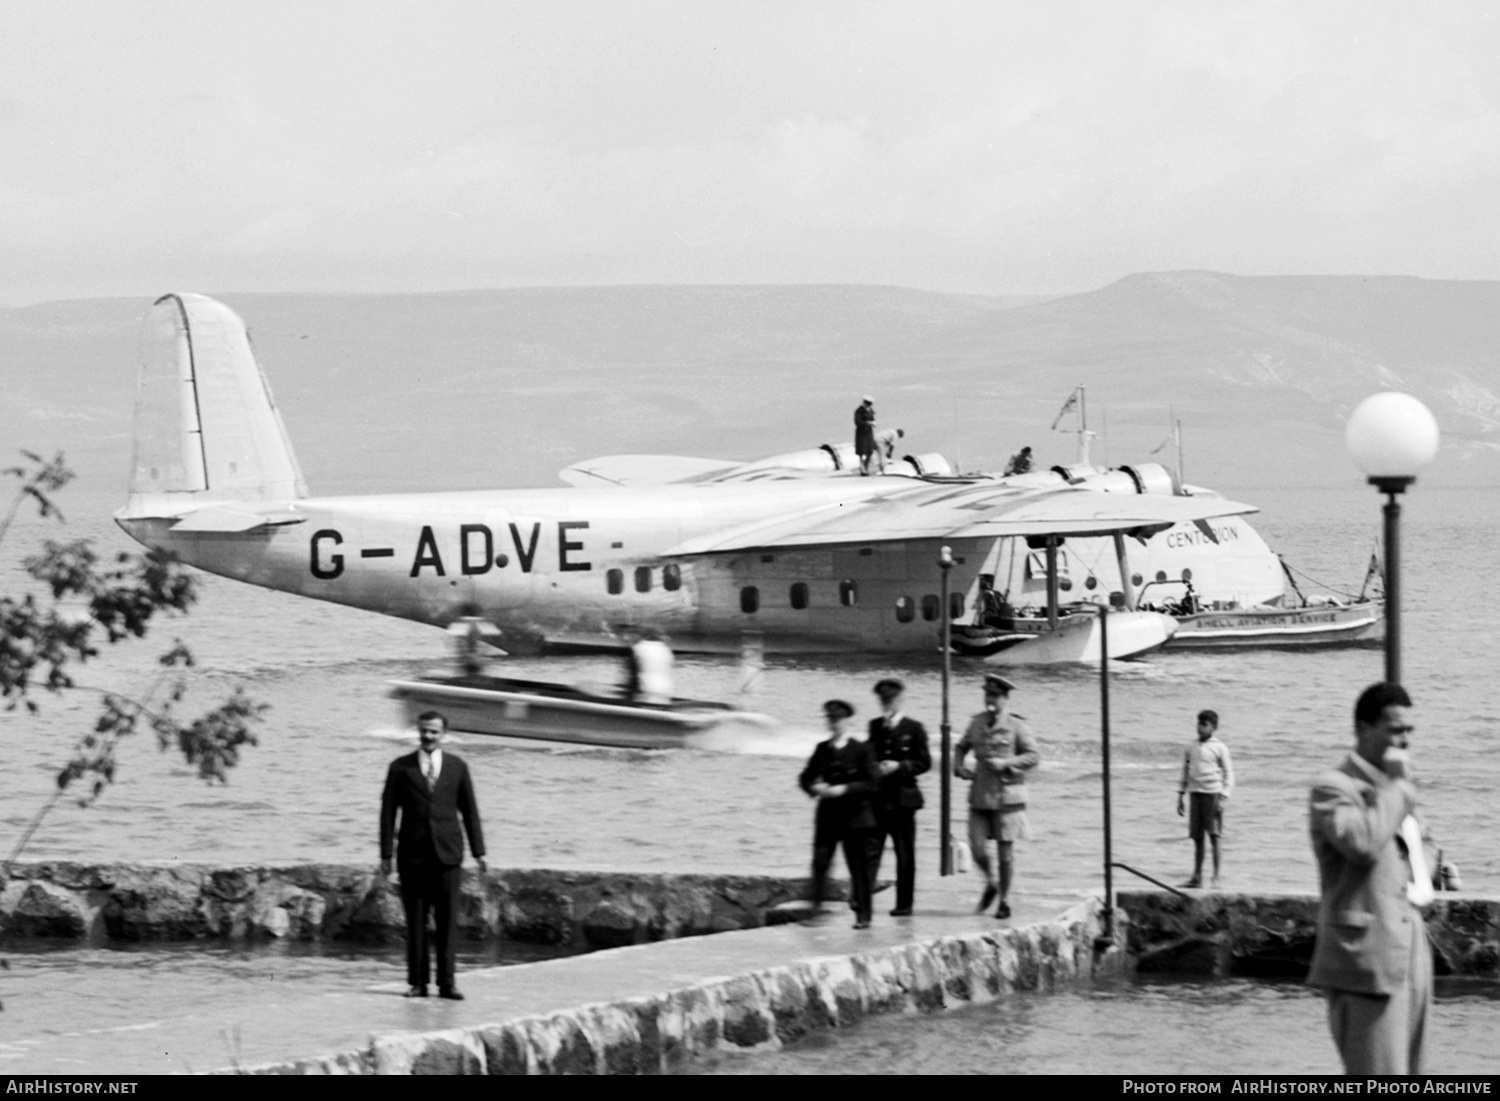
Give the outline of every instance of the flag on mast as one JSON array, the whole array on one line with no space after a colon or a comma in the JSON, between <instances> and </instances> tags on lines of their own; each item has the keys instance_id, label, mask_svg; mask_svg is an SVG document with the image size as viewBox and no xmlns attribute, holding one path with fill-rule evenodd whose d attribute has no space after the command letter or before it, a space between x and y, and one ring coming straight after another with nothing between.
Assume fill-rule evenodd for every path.
<instances>
[{"instance_id":1,"label":"flag on mast","mask_svg":"<svg viewBox=\"0 0 1500 1101\"><path fill-rule=\"evenodd\" d=\"M1076 405L1081 387L1076 387L1070 395L1055 418L1051 426L1050 430L1055 431L1058 425L1065 415Z\"/></svg>"}]
</instances>

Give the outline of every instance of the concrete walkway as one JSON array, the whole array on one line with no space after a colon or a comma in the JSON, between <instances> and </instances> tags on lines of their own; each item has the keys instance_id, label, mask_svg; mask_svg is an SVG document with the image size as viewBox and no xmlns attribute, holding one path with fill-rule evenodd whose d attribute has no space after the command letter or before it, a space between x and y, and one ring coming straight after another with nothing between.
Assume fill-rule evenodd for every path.
<instances>
[{"instance_id":1,"label":"concrete walkway","mask_svg":"<svg viewBox=\"0 0 1500 1101\"><path fill-rule=\"evenodd\" d=\"M634 946L537 963L459 972L466 1001L404 999L400 970L385 962L306 957L290 974L283 958L275 976L260 975L240 957L231 967L223 953L203 952L187 968L92 971L79 967L68 952L12 957L0 1023L0 1073L172 1073L289 1063L299 1059L367 1050L372 1036L468 1028L597 1003L647 996L803 960L846 956L908 943L1050 921L1079 898L1018 896L1009 922L973 912L980 880L967 874L921 886L917 911L911 918L889 918L892 891L878 893L874 928L855 932L848 909L835 911L818 926L787 925ZM33 1011L46 1003L55 1007L51 1014Z\"/></svg>"}]
</instances>

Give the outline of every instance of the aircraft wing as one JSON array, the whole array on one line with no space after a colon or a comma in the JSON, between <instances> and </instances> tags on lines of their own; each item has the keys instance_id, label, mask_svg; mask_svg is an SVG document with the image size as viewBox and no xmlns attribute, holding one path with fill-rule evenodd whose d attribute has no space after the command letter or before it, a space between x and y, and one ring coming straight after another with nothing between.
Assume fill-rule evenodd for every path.
<instances>
[{"instance_id":1,"label":"aircraft wing","mask_svg":"<svg viewBox=\"0 0 1500 1101\"><path fill-rule=\"evenodd\" d=\"M583 488L612 486L642 486L692 482L711 479L713 475L741 467L743 463L723 460L661 455L614 455L585 460L567 467L558 473L561 480L570 485Z\"/></svg>"},{"instance_id":2,"label":"aircraft wing","mask_svg":"<svg viewBox=\"0 0 1500 1101\"><path fill-rule=\"evenodd\" d=\"M667 553L678 555L722 553L756 548L793 547L929 539L1054 535L1083 537L1108 535L1119 532L1147 535L1182 522L1196 523L1214 537L1206 522L1212 518L1253 513L1257 508L1215 496L1190 497L1159 494L1123 494L1068 487L1040 491L996 483L921 483L863 499L834 501L785 516L763 519L686 541Z\"/></svg>"}]
</instances>

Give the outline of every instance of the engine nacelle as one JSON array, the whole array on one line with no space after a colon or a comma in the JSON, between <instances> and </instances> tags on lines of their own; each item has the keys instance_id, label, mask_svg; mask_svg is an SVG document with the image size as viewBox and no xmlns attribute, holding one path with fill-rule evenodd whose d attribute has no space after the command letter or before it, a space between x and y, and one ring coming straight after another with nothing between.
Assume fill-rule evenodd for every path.
<instances>
[{"instance_id":1,"label":"engine nacelle","mask_svg":"<svg viewBox=\"0 0 1500 1101\"><path fill-rule=\"evenodd\" d=\"M911 474L917 476L931 475L936 476L947 476L953 473L952 466L944 456L938 453L929 453L921 455L905 455L898 461L888 462L887 469L889 473Z\"/></svg>"},{"instance_id":2,"label":"engine nacelle","mask_svg":"<svg viewBox=\"0 0 1500 1101\"><path fill-rule=\"evenodd\" d=\"M1159 463L1147 463L1110 469L1076 465L1052 467L1051 471L1074 485L1085 486L1093 491L1135 494L1181 495L1182 490L1174 474Z\"/></svg>"},{"instance_id":3,"label":"engine nacelle","mask_svg":"<svg viewBox=\"0 0 1500 1101\"><path fill-rule=\"evenodd\" d=\"M860 464L852 443L824 444L819 447L776 455L745 464L742 470L777 468L821 472L858 471ZM910 476L937 475L950 475L954 470L946 458L937 452L919 455L907 455L886 459L886 473Z\"/></svg>"},{"instance_id":4,"label":"engine nacelle","mask_svg":"<svg viewBox=\"0 0 1500 1101\"><path fill-rule=\"evenodd\" d=\"M1137 493L1144 494L1182 495L1181 485L1175 473L1158 463L1144 463L1131 466L1123 466L1119 469L1129 475L1135 481Z\"/></svg>"},{"instance_id":5,"label":"engine nacelle","mask_svg":"<svg viewBox=\"0 0 1500 1101\"><path fill-rule=\"evenodd\" d=\"M858 467L858 461L851 445L824 445L820 447L780 454L745 464L743 469L768 468L783 468L801 470L831 472Z\"/></svg>"}]
</instances>

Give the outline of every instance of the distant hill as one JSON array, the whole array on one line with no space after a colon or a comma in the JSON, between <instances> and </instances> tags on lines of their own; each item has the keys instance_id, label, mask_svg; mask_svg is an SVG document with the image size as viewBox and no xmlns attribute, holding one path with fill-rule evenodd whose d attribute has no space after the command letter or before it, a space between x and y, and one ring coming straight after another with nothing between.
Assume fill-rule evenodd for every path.
<instances>
[{"instance_id":1,"label":"distant hill","mask_svg":"<svg viewBox=\"0 0 1500 1101\"><path fill-rule=\"evenodd\" d=\"M652 452L747 458L851 437L851 414L862 392L874 395L882 426L904 426L912 451L943 451L970 468L996 468L1021 444L1031 444L1046 463L1072 461L1074 438L1047 429L1073 386L1086 384L1096 460L1140 462L1167 437L1169 408L1183 421L1187 478L1223 487L1334 484L1355 479L1342 444L1342 424L1353 404L1378 388L1409 389L1433 407L1444 433L1445 451L1430 476L1453 482L1489 482L1500 469L1500 283L1436 281L1402 277L1241 277L1205 271L1134 275L1094 292L1047 299L951 295L880 286L650 286L521 289L414 295L218 295L245 317L312 488L319 493L555 484L558 468L593 454ZM67 450L81 473L124 489L142 301L93 300L0 310L0 446Z\"/></svg>"}]
</instances>

